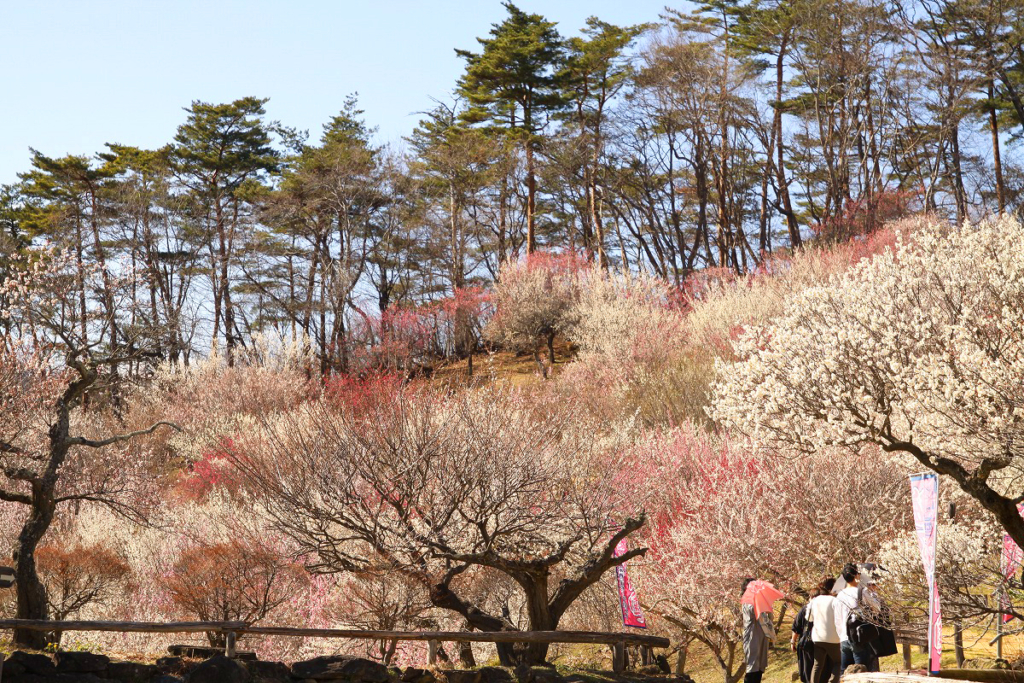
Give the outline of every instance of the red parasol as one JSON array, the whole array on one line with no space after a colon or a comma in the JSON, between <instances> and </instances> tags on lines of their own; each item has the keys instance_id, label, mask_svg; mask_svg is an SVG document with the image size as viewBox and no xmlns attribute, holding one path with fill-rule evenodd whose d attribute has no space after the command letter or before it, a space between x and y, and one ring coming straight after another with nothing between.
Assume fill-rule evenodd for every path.
<instances>
[{"instance_id":1,"label":"red parasol","mask_svg":"<svg viewBox=\"0 0 1024 683\"><path fill-rule=\"evenodd\" d=\"M771 612L775 601L783 598L784 594L777 589L769 582L762 580L755 580L749 583L742 596L741 600L741 604L751 604L754 608L755 618L760 618L761 614L765 612Z\"/></svg>"}]
</instances>

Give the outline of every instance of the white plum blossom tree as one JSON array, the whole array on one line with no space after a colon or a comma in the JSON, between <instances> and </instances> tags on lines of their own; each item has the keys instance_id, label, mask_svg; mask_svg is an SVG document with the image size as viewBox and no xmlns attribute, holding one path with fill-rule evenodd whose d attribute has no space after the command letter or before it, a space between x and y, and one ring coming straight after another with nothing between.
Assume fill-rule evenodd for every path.
<instances>
[{"instance_id":1,"label":"white plum blossom tree","mask_svg":"<svg viewBox=\"0 0 1024 683\"><path fill-rule=\"evenodd\" d=\"M952 228L936 224L909 237L900 237L894 248L863 262L825 286L810 288L795 298L775 322L746 331L737 343L738 362L720 364L711 412L724 428L745 432L762 443L812 451L836 444L853 449L872 443L887 452L903 454L952 481L975 500L1020 544L1024 543L1024 522L1016 507L1022 499L1021 478L1024 461L1024 227L1015 220L1006 218Z\"/></svg>"}]
</instances>

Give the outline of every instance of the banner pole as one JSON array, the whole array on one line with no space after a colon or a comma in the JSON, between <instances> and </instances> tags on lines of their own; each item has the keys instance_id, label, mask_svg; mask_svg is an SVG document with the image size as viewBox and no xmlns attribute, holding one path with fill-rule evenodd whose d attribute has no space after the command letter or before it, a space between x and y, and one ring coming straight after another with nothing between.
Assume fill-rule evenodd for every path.
<instances>
[{"instance_id":1,"label":"banner pole","mask_svg":"<svg viewBox=\"0 0 1024 683\"><path fill-rule=\"evenodd\" d=\"M997 633L996 659L1003 659L1003 644L1002 640L1003 628L1003 622L1004 614L1002 610L998 613L996 629Z\"/></svg>"}]
</instances>

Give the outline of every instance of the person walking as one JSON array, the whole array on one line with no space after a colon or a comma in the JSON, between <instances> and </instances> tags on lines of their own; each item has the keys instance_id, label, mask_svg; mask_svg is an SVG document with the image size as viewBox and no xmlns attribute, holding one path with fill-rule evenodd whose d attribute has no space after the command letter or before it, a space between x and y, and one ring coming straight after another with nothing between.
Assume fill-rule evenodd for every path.
<instances>
[{"instance_id":1,"label":"person walking","mask_svg":"<svg viewBox=\"0 0 1024 683\"><path fill-rule=\"evenodd\" d=\"M874 659L874 654L868 645L854 643L848 631L848 625L851 614L855 613L861 608L862 594L860 587L860 571L856 564L848 563L842 568L841 577L847 585L836 594L834 605L835 623L840 641L841 659L841 671L845 671L850 666L854 664L864 665L869 671Z\"/></svg>"},{"instance_id":2,"label":"person walking","mask_svg":"<svg viewBox=\"0 0 1024 683\"><path fill-rule=\"evenodd\" d=\"M753 604L745 602L741 605L743 624L743 645L746 667L744 683L761 683L762 678L768 662L768 646L770 641L774 641L776 634L770 609L758 612ZM742 585L741 595L745 595L749 584L756 580L752 578L745 578Z\"/></svg>"},{"instance_id":3,"label":"person walking","mask_svg":"<svg viewBox=\"0 0 1024 683\"><path fill-rule=\"evenodd\" d=\"M864 605L870 605L877 610L872 616L872 622L878 626L878 637L868 644L873 656L871 662L868 666L869 671L876 672L880 671L880 658L891 656L899 653L894 633L891 629L892 621L890 610L877 591L876 579L872 574L872 577L863 588L862 601Z\"/></svg>"},{"instance_id":4,"label":"person walking","mask_svg":"<svg viewBox=\"0 0 1024 683\"><path fill-rule=\"evenodd\" d=\"M809 620L810 599L797 614L792 623L791 649L797 656L798 673L801 683L811 683L811 672L813 665L813 643L811 639L812 624ZM817 594L812 591L810 600Z\"/></svg>"},{"instance_id":5,"label":"person walking","mask_svg":"<svg viewBox=\"0 0 1024 683\"><path fill-rule=\"evenodd\" d=\"M807 616L811 629L811 635L813 664L808 683L825 683L826 679L831 683L839 683L841 672L841 656L840 639L836 623L835 608L836 600L832 594L836 579L827 576L821 582L807 606Z\"/></svg>"}]
</instances>

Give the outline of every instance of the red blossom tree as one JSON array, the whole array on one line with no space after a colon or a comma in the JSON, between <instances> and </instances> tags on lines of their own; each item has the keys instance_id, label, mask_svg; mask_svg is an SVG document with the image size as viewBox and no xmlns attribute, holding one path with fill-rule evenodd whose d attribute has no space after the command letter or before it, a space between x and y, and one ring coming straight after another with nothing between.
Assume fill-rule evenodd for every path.
<instances>
[{"instance_id":1,"label":"red blossom tree","mask_svg":"<svg viewBox=\"0 0 1024 683\"><path fill-rule=\"evenodd\" d=\"M191 546L182 551L169 574L159 578L159 582L169 595L173 606L203 621L241 621L251 624L257 622L288 600L299 590L305 587L308 580L300 566L277 553L256 543L235 540ZM212 646L224 646L224 633L210 632L206 634Z\"/></svg>"}]
</instances>

